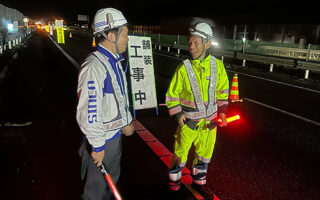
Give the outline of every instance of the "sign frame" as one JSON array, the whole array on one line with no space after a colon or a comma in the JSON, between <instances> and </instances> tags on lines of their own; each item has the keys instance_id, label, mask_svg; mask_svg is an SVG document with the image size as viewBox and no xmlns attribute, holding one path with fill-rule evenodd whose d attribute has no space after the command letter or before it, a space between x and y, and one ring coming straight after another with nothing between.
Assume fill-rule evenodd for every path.
<instances>
[{"instance_id":1,"label":"sign frame","mask_svg":"<svg viewBox=\"0 0 320 200\"><path fill-rule=\"evenodd\" d=\"M151 37L129 35L128 50L128 58L130 65L130 76L132 96L132 100L134 116L135 118L135 110L139 110L152 108L156 108L156 113L158 116L158 108L156 88L153 58Z\"/></svg>"}]
</instances>

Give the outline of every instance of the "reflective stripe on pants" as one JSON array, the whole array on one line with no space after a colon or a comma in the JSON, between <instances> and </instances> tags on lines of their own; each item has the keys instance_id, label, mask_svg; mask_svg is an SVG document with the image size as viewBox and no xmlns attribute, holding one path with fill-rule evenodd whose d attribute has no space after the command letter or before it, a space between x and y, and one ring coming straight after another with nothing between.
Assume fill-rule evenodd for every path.
<instances>
[{"instance_id":1,"label":"reflective stripe on pants","mask_svg":"<svg viewBox=\"0 0 320 200\"><path fill-rule=\"evenodd\" d=\"M209 163L211 159L216 139L216 128L210 130L210 129L206 127L205 123L202 123L203 125L194 130L190 129L186 124L182 127L178 126L178 127L174 135L175 140L174 147L174 151L172 163L177 163L181 167L185 166L188 157L188 153L192 143L194 143L195 149L195 157L193 161L193 165L196 165L199 159L205 163ZM201 121L198 123L201 124Z\"/></svg>"}]
</instances>

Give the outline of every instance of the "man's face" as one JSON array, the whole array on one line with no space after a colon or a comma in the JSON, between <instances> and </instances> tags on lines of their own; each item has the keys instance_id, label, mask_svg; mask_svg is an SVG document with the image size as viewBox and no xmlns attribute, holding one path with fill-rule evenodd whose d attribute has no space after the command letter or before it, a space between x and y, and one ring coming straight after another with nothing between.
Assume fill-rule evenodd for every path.
<instances>
[{"instance_id":1,"label":"man's face","mask_svg":"<svg viewBox=\"0 0 320 200\"><path fill-rule=\"evenodd\" d=\"M203 47L203 43L201 38L197 36L193 35L190 35L188 42L189 51L193 59L195 59L199 57L202 53Z\"/></svg>"},{"instance_id":2,"label":"man's face","mask_svg":"<svg viewBox=\"0 0 320 200\"><path fill-rule=\"evenodd\" d=\"M122 53L126 51L127 44L129 39L128 36L128 28L129 27L125 26L123 27L118 40L118 45L119 53Z\"/></svg>"},{"instance_id":3,"label":"man's face","mask_svg":"<svg viewBox=\"0 0 320 200\"><path fill-rule=\"evenodd\" d=\"M203 39L201 37L193 35L190 35L189 38L188 43L189 51L193 59L201 59L203 58L198 56L201 56L203 49ZM210 42L208 41L206 41L204 45L205 45L205 50L209 49L211 46Z\"/></svg>"}]
</instances>

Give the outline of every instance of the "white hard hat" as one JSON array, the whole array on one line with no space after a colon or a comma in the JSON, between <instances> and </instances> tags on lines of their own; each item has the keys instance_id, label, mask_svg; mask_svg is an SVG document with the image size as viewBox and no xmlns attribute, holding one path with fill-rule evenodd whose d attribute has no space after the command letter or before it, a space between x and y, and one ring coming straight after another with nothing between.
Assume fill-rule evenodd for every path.
<instances>
[{"instance_id":1,"label":"white hard hat","mask_svg":"<svg viewBox=\"0 0 320 200\"><path fill-rule=\"evenodd\" d=\"M198 36L204 39L211 40L213 37L213 32L211 27L206 23L197 23L197 24L189 29L190 33L190 34Z\"/></svg>"},{"instance_id":2,"label":"white hard hat","mask_svg":"<svg viewBox=\"0 0 320 200\"><path fill-rule=\"evenodd\" d=\"M122 12L116 9L112 8L105 8L97 11L97 12L95 15L93 23L93 34L104 31L119 27L123 26L123 25L127 24L127 21L123 15Z\"/></svg>"}]
</instances>

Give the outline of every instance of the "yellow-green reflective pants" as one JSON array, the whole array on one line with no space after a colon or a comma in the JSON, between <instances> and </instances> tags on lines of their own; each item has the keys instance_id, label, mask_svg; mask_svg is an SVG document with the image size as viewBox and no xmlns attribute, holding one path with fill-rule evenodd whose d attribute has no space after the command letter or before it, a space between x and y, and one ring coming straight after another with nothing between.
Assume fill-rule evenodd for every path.
<instances>
[{"instance_id":1,"label":"yellow-green reflective pants","mask_svg":"<svg viewBox=\"0 0 320 200\"><path fill-rule=\"evenodd\" d=\"M203 123L199 127L200 122L199 121L198 126L195 130L190 129L186 124L182 127L178 126L178 127L174 135L175 140L174 147L174 153L171 164L177 163L181 167L185 166L188 157L188 153L192 143L194 143L195 149L195 157L193 161L193 165L196 165L199 159L205 163L209 163L211 159L216 139L216 127L210 130L207 126L207 124Z\"/></svg>"}]
</instances>

